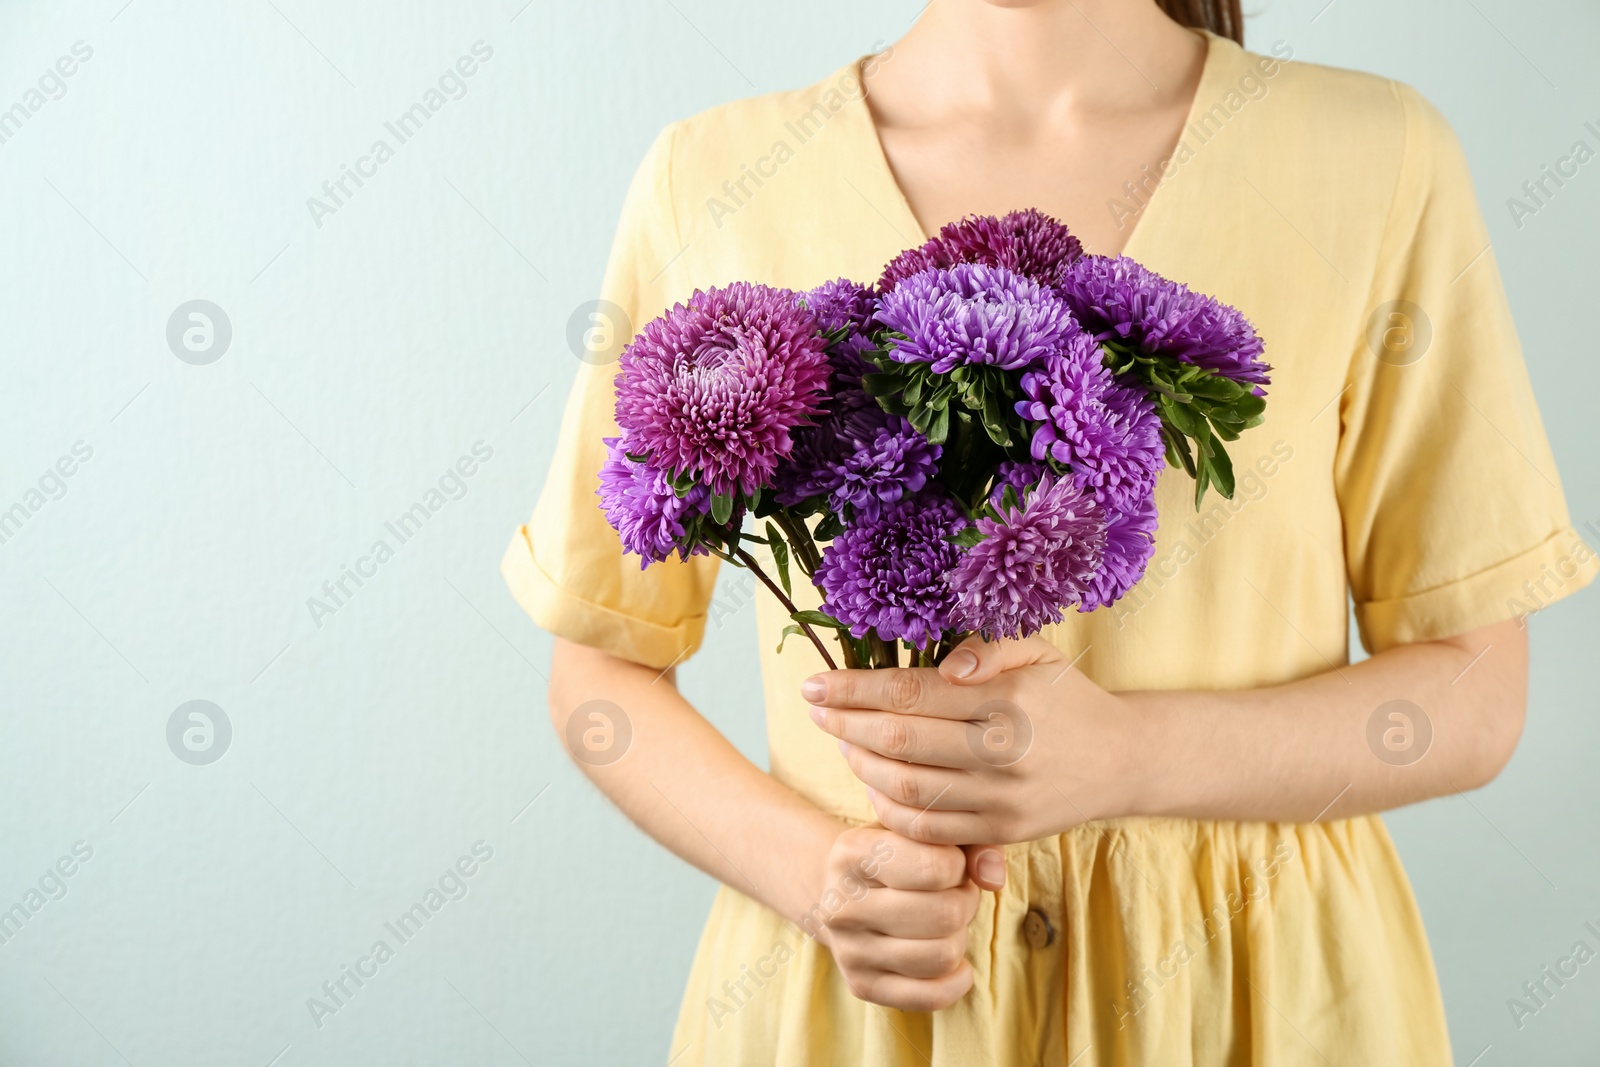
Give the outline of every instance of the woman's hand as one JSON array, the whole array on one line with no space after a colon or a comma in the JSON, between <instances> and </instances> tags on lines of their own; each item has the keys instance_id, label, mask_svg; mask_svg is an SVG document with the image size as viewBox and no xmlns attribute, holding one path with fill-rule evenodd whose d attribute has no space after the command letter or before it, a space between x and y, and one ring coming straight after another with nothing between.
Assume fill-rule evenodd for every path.
<instances>
[{"instance_id":1,"label":"woman's hand","mask_svg":"<svg viewBox=\"0 0 1600 1067\"><path fill-rule=\"evenodd\" d=\"M837 737L852 770L867 786L882 825L917 842L958 845L1015 843L1050 836L1092 819L1136 813L1142 748L1142 717L1133 705L1091 683L1044 640L986 642L974 636L950 654L939 669L887 669L827 672L808 679L802 689L818 726Z\"/></svg>"},{"instance_id":2,"label":"woman's hand","mask_svg":"<svg viewBox=\"0 0 1600 1067\"><path fill-rule=\"evenodd\" d=\"M967 879L967 859L959 848L919 843L879 827L848 828L837 837L828 857L822 898L800 924L828 947L853 994L860 999L906 1011L936 1011L957 1002L973 985L972 965L965 959L967 929L978 904L979 888Z\"/></svg>"}]
</instances>

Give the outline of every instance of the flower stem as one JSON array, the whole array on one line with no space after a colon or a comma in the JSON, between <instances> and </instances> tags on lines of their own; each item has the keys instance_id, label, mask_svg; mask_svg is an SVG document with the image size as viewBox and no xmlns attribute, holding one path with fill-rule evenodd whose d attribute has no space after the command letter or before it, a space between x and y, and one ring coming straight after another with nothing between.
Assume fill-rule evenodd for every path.
<instances>
[{"instance_id":1,"label":"flower stem","mask_svg":"<svg viewBox=\"0 0 1600 1067\"><path fill-rule=\"evenodd\" d=\"M780 509L771 516L790 544L792 557L805 575L815 583L815 574L821 564L820 552L804 521ZM864 665L854 643L845 631L836 631L845 669L861 669Z\"/></svg>"},{"instance_id":2,"label":"flower stem","mask_svg":"<svg viewBox=\"0 0 1600 1067\"><path fill-rule=\"evenodd\" d=\"M779 527L789 540L794 557L800 565L807 577L813 577L820 564L820 554L804 522L795 519L783 511L778 511L773 517Z\"/></svg>"},{"instance_id":3,"label":"flower stem","mask_svg":"<svg viewBox=\"0 0 1600 1067\"><path fill-rule=\"evenodd\" d=\"M792 617L800 611L778 584L771 579L762 569L754 557L743 546L735 549L733 555L741 564L749 569L777 598ZM818 636L809 624L796 619L798 625L817 650L830 670L838 670L837 666Z\"/></svg>"}]
</instances>

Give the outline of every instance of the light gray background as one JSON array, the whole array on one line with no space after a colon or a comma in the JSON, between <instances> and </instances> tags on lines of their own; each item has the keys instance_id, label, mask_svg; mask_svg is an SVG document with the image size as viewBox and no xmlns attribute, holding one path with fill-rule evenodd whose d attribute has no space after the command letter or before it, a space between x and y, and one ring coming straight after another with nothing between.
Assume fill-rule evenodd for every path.
<instances>
[{"instance_id":1,"label":"light gray background","mask_svg":"<svg viewBox=\"0 0 1600 1067\"><path fill-rule=\"evenodd\" d=\"M673 0L594 3L97 0L0 6L0 109L11 106L80 39L94 54L0 149L0 510L17 502L79 440L94 454L0 551L0 908L11 906L78 840L94 854L0 951L0 1064L652 1063L665 1061L682 982L714 886L642 838L571 768L546 723L542 690L550 643L513 604L496 571L505 540L534 500L575 361L564 341L569 314L594 293L628 176L661 125L728 99L808 83L910 25L917 2L768 4ZM1588 0L1255 1L1249 44L1290 41L1298 58L1377 71L1415 84L1451 118L1469 153L1577 525L1600 521L1593 319L1600 160L1518 230L1504 201L1600 120L1600 16ZM1600 598L1589 594L1535 617L1532 715L1515 762L1489 790L1396 813L1390 818L1425 914L1462 1064L1592 1064L1600 1029L1600 962L1592 962L1519 1032L1505 1001L1600 922L1596 686ZM756 759L764 752L749 594L724 587L728 616L682 681L708 715ZM495 851L452 901L319 1030L305 1005L447 869L481 839ZM316 227L305 203L480 39L494 58L340 210ZM347 604L316 626L305 604L481 440L494 456ZM232 321L232 347L208 367L181 363L165 343L168 316L195 298L217 302ZM189 699L214 700L232 721L232 747L209 767L180 762L166 744L168 717Z\"/></svg>"}]
</instances>

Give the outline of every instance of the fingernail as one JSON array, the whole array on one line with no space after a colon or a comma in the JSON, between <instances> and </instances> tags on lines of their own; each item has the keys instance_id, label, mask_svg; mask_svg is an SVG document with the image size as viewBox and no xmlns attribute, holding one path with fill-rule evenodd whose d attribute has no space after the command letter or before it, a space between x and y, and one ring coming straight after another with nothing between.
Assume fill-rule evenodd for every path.
<instances>
[{"instance_id":1,"label":"fingernail","mask_svg":"<svg viewBox=\"0 0 1600 1067\"><path fill-rule=\"evenodd\" d=\"M841 753L847 755L849 747L845 741L841 740L838 743L838 747Z\"/></svg>"},{"instance_id":2,"label":"fingernail","mask_svg":"<svg viewBox=\"0 0 1600 1067\"><path fill-rule=\"evenodd\" d=\"M964 678L969 676L977 669L978 659L974 653L966 649L957 649L946 658L944 664L948 669L948 673L957 678Z\"/></svg>"},{"instance_id":3,"label":"fingernail","mask_svg":"<svg viewBox=\"0 0 1600 1067\"><path fill-rule=\"evenodd\" d=\"M866 791L870 802L875 804L877 797L876 790L868 786Z\"/></svg>"},{"instance_id":4,"label":"fingernail","mask_svg":"<svg viewBox=\"0 0 1600 1067\"><path fill-rule=\"evenodd\" d=\"M813 706L809 710L809 714L812 721L818 726L824 728L826 727L826 714L825 710L819 707Z\"/></svg>"},{"instance_id":5,"label":"fingernail","mask_svg":"<svg viewBox=\"0 0 1600 1067\"><path fill-rule=\"evenodd\" d=\"M815 703L821 701L826 695L826 684L818 677L813 677L806 680L801 687L801 696L809 702Z\"/></svg>"},{"instance_id":6,"label":"fingernail","mask_svg":"<svg viewBox=\"0 0 1600 1067\"><path fill-rule=\"evenodd\" d=\"M977 872L984 881L992 885L1004 886L1006 872L1005 863L1000 854L993 851L989 851L980 856L977 865Z\"/></svg>"}]
</instances>

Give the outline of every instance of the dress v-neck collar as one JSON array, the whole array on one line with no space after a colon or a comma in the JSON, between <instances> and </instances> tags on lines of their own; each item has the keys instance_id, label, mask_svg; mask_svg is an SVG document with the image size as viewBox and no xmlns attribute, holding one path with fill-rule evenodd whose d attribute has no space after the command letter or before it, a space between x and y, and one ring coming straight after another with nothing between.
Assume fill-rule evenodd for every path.
<instances>
[{"instance_id":1,"label":"dress v-neck collar","mask_svg":"<svg viewBox=\"0 0 1600 1067\"><path fill-rule=\"evenodd\" d=\"M870 181L870 190L857 190L914 248L929 239L892 170L867 103L865 91L851 96L847 111ZM1223 84L1243 51L1235 42L1203 30L1198 30L1208 43L1200 77L1172 152L1176 156L1188 140L1199 115L1225 94ZM1154 228L1159 232L1172 192L1168 187L1176 173L1172 172L1148 196L1121 254L1136 257L1151 238L1146 232ZM845 67L829 82L853 78L864 87L868 83L861 77L861 67L870 57L863 56ZM1194 184L1196 167L1193 159L1183 166L1185 184Z\"/></svg>"}]
</instances>

